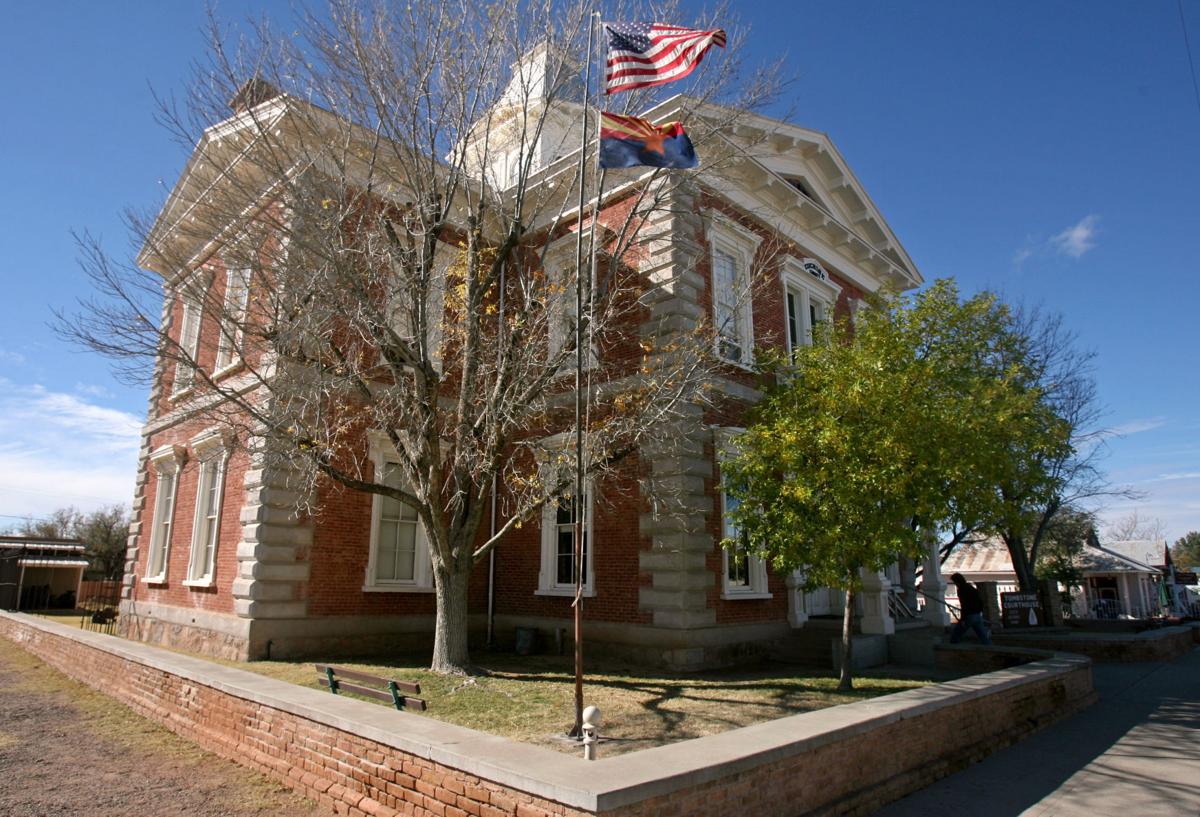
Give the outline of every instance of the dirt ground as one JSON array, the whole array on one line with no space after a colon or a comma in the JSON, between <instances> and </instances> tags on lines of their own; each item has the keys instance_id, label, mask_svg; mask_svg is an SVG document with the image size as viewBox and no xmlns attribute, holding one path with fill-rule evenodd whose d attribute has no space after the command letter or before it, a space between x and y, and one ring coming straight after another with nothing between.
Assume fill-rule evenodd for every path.
<instances>
[{"instance_id":1,"label":"dirt ground","mask_svg":"<svg viewBox=\"0 0 1200 817\"><path fill-rule=\"evenodd\" d=\"M124 707L57 672L4 638L0 638L0 815L7 817L249 817L253 816L328 817L328 813L272 781L204 751Z\"/></svg>"}]
</instances>

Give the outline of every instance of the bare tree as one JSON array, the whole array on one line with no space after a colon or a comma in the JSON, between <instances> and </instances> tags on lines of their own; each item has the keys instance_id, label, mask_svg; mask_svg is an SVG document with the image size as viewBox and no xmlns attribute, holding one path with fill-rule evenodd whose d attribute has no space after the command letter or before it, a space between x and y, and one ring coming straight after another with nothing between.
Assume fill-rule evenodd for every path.
<instances>
[{"instance_id":1,"label":"bare tree","mask_svg":"<svg viewBox=\"0 0 1200 817\"><path fill-rule=\"evenodd\" d=\"M139 264L120 263L89 236L80 237L84 265L98 292L76 314L60 316L60 329L78 343L111 356L126 378L150 378L196 412L222 422L269 467L288 474L299 511L315 512L339 489L382 495L415 510L429 539L437 608L432 668L449 672L467 668L467 585L472 567L509 533L570 492L576 450L566 442L577 388L588 397L583 468L597 482L639 447L670 447L677 427L705 400L713 366L714 328L704 319L655 318L655 304L671 297L675 281L657 279L646 262L671 246L660 227L673 212L693 207L691 174L639 168L597 176L579 162L585 45L594 7L591 2L422 2L364 7L353 0L334 0L327 11L279 34L262 23L234 54L213 22L211 60L199 67L188 99L162 101L159 118L194 152L182 180L157 218L130 215ZM654 111L685 119L711 173L754 147L728 137L741 115L770 101L780 87L775 66L746 77L739 63L736 28L727 53L708 61L681 96ZM366 457L368 434L392 448L396 467L377 471ZM609 101L635 113L653 98L641 90ZM590 362L581 384L570 377L581 338ZM494 487L503 519L493 533L484 524ZM595 273L582 275L582 311L573 304L578 274L591 256ZM649 17L648 6L607 10L629 20ZM578 204L598 199L598 187L606 190L598 218ZM670 508L670 497L644 485L656 508ZM680 16L656 5L654 16Z\"/></svg>"},{"instance_id":2,"label":"bare tree","mask_svg":"<svg viewBox=\"0 0 1200 817\"><path fill-rule=\"evenodd\" d=\"M1141 518L1136 508L1128 514L1114 521L1105 527L1105 534L1107 539L1115 541L1146 540L1165 540L1166 524L1160 519L1153 517Z\"/></svg>"},{"instance_id":3,"label":"bare tree","mask_svg":"<svg viewBox=\"0 0 1200 817\"><path fill-rule=\"evenodd\" d=\"M1032 387L1037 388L1059 422L1066 444L1031 453L1028 467L997 487L1002 511L994 527L1006 544L1022 591L1033 591L1036 587L1036 570L1042 545L1056 520L1065 512L1082 513L1103 498L1128 495L1127 491L1110 483L1100 468L1108 433L1101 425L1103 411L1097 396L1090 352L1079 349L1077 338L1063 326L1060 316L1032 309L1018 312L1015 319L1019 331L1029 339L1028 357Z\"/></svg>"}]
</instances>

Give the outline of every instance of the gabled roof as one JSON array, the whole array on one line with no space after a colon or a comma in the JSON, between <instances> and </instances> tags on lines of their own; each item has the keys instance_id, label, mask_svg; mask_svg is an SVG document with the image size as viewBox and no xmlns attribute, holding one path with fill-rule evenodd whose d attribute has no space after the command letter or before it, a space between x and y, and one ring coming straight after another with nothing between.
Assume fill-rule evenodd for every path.
<instances>
[{"instance_id":1,"label":"gabled roof","mask_svg":"<svg viewBox=\"0 0 1200 817\"><path fill-rule=\"evenodd\" d=\"M1140 540L1125 540L1102 543L1103 547L1107 550L1146 565L1152 565L1160 568L1165 566L1167 542L1163 539L1142 539Z\"/></svg>"},{"instance_id":2,"label":"gabled roof","mask_svg":"<svg viewBox=\"0 0 1200 817\"><path fill-rule=\"evenodd\" d=\"M1013 574L1013 566L1006 546L1000 539L986 539L975 542L963 542L955 547L942 565L942 572L948 575L955 572L968 573L982 573Z\"/></svg>"},{"instance_id":3,"label":"gabled roof","mask_svg":"<svg viewBox=\"0 0 1200 817\"><path fill-rule=\"evenodd\" d=\"M205 129L172 190L160 211L136 259L138 265L167 276L176 271L162 268L159 249L173 234L184 220L192 216L211 189L231 172L254 144L261 129L273 127L286 112L290 101L285 95L280 95Z\"/></svg>"},{"instance_id":4,"label":"gabled roof","mask_svg":"<svg viewBox=\"0 0 1200 817\"><path fill-rule=\"evenodd\" d=\"M698 103L684 95L676 95L653 107L643 115L656 121L669 116L671 111L689 107L694 115L703 116L708 111L734 117L737 123L725 138L751 148L745 162L757 165L770 179L765 186L785 191L787 196L803 208L815 210L821 217L814 223L813 231L835 246L862 245L854 253L880 256L913 287L924 283L923 277L891 228L828 134L757 114L708 103ZM807 196L793 182L798 176L814 188L815 198Z\"/></svg>"},{"instance_id":5,"label":"gabled roof","mask_svg":"<svg viewBox=\"0 0 1200 817\"><path fill-rule=\"evenodd\" d=\"M990 538L976 542L963 543L955 547L942 566L942 573L949 574L956 572L975 574L989 574L1008 577L1015 576L1007 546L999 538ZM1078 557L1078 566L1085 573L1132 572L1159 574L1160 569L1104 546L1098 547L1084 543Z\"/></svg>"},{"instance_id":6,"label":"gabled roof","mask_svg":"<svg viewBox=\"0 0 1200 817\"><path fill-rule=\"evenodd\" d=\"M1134 571L1158 575L1161 572L1157 568L1104 547L1085 545L1079 556L1079 567L1086 572L1123 572Z\"/></svg>"}]
</instances>

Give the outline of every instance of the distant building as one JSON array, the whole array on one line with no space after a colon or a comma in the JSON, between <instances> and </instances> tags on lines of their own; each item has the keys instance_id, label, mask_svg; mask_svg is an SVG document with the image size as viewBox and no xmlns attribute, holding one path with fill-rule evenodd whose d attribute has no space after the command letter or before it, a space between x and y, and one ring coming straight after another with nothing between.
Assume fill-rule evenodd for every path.
<instances>
[{"instance_id":1,"label":"distant building","mask_svg":"<svg viewBox=\"0 0 1200 817\"><path fill-rule=\"evenodd\" d=\"M1116 547L1132 543L1117 542L1099 546L1083 543L1077 563L1083 577L1083 584L1073 590L1072 614L1081 618L1142 618L1160 614L1159 588L1164 576L1161 569L1132 557ZM997 582L999 593L1018 590L1017 579L1007 547L1002 540L991 538L980 542L959 544L942 565L943 574L962 573L972 584L982 581ZM955 602L957 592L952 582L948 588L948 601ZM1145 551L1139 547L1125 549L1145 555Z\"/></svg>"},{"instance_id":2,"label":"distant building","mask_svg":"<svg viewBox=\"0 0 1200 817\"><path fill-rule=\"evenodd\" d=\"M85 545L81 540L15 536L0 536L0 609L13 610L35 610L55 608L75 608L83 575L90 562L84 557Z\"/></svg>"}]
</instances>

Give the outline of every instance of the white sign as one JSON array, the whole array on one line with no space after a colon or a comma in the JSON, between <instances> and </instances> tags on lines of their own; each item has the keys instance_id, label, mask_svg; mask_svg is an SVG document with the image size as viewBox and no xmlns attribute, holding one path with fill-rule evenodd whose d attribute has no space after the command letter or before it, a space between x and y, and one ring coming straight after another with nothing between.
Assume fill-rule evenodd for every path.
<instances>
[{"instance_id":1,"label":"white sign","mask_svg":"<svg viewBox=\"0 0 1200 817\"><path fill-rule=\"evenodd\" d=\"M802 258L802 264L803 268L812 275L822 281L828 281L828 276L826 272L819 262L812 258Z\"/></svg>"}]
</instances>

